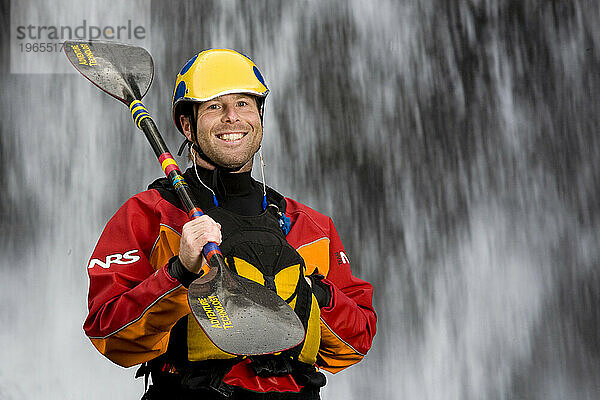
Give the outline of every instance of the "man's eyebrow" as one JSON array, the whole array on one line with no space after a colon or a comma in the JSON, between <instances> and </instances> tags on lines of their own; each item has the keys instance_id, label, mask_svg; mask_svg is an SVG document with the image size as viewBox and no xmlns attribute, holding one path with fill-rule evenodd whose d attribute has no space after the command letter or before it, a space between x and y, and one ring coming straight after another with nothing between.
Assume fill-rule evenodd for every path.
<instances>
[{"instance_id":1,"label":"man's eyebrow","mask_svg":"<svg viewBox=\"0 0 600 400\"><path fill-rule=\"evenodd\" d=\"M202 107L210 104L215 102L219 102L216 98L214 99L207 100L199 103L197 103L199 107Z\"/></svg>"}]
</instances>

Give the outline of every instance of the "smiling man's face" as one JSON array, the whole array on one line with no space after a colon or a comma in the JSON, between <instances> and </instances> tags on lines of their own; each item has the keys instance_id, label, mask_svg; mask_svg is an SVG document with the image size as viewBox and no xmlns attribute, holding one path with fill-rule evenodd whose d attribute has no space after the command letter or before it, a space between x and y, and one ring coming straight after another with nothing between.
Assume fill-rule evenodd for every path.
<instances>
[{"instance_id":1,"label":"smiling man's face","mask_svg":"<svg viewBox=\"0 0 600 400\"><path fill-rule=\"evenodd\" d=\"M239 172L251 171L254 154L259 150L262 139L262 125L257 103L254 97L246 94L227 94L197 105L196 138L203 152L218 165L229 168L240 168ZM182 116L181 121L183 130L188 140L193 141L189 122L187 117ZM200 164L199 159L195 160Z\"/></svg>"}]
</instances>

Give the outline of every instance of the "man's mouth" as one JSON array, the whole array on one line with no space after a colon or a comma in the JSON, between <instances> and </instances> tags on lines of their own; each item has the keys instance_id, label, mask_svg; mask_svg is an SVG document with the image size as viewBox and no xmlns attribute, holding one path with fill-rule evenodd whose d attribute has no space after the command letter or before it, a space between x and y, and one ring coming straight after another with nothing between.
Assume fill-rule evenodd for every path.
<instances>
[{"instance_id":1,"label":"man's mouth","mask_svg":"<svg viewBox=\"0 0 600 400\"><path fill-rule=\"evenodd\" d=\"M219 139L230 142L242 139L247 133L248 132L229 132L227 133L223 133L215 135L219 138Z\"/></svg>"}]
</instances>

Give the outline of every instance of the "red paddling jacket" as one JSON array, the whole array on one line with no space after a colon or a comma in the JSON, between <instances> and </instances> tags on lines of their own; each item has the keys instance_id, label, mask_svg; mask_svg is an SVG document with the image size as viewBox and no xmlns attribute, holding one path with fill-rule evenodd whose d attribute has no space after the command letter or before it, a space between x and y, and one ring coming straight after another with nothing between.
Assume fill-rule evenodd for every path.
<instances>
[{"instance_id":1,"label":"red paddling jacket","mask_svg":"<svg viewBox=\"0 0 600 400\"><path fill-rule=\"evenodd\" d=\"M187 288L169 273L169 262L177 257L182 226L190 220L179 204L154 185L155 187L131 197L108 222L87 265L90 282L88 300L89 313L84 325L85 332L97 349L110 360L125 367L147 362L167 352L173 329L177 323L187 329L187 356L190 361L233 358L234 356L220 351L207 339L193 318L187 300ZM349 260L331 218L289 198L285 198L269 189L270 197L274 197L292 223L285 239L300 255L304 261L306 275L317 274L324 276L321 282L328 286L331 294L329 304L313 307L318 313L312 313L301 361L334 373L360 361L370 348L376 329L376 316L372 304L373 285L352 275ZM227 384L256 392L299 392L303 387L292 375L260 377L249 367L250 359L238 358L222 380ZM189 169L184 175L187 181L197 180ZM311 351L309 335L314 343Z\"/></svg>"}]
</instances>

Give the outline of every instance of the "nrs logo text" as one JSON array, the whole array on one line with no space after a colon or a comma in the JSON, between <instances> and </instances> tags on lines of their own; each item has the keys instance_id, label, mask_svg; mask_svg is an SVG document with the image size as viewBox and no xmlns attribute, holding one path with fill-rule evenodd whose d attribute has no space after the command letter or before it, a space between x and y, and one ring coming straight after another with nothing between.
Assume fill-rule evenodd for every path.
<instances>
[{"instance_id":1,"label":"nrs logo text","mask_svg":"<svg viewBox=\"0 0 600 400\"><path fill-rule=\"evenodd\" d=\"M140 256L134 254L140 250L134 249L126 252L122 254L114 254L106 256L105 260L103 261L94 258L89 262L88 268L92 268L97 265L101 267L106 269L110 268L111 264L117 264L122 265L131 264L136 262L140 260Z\"/></svg>"}]
</instances>

